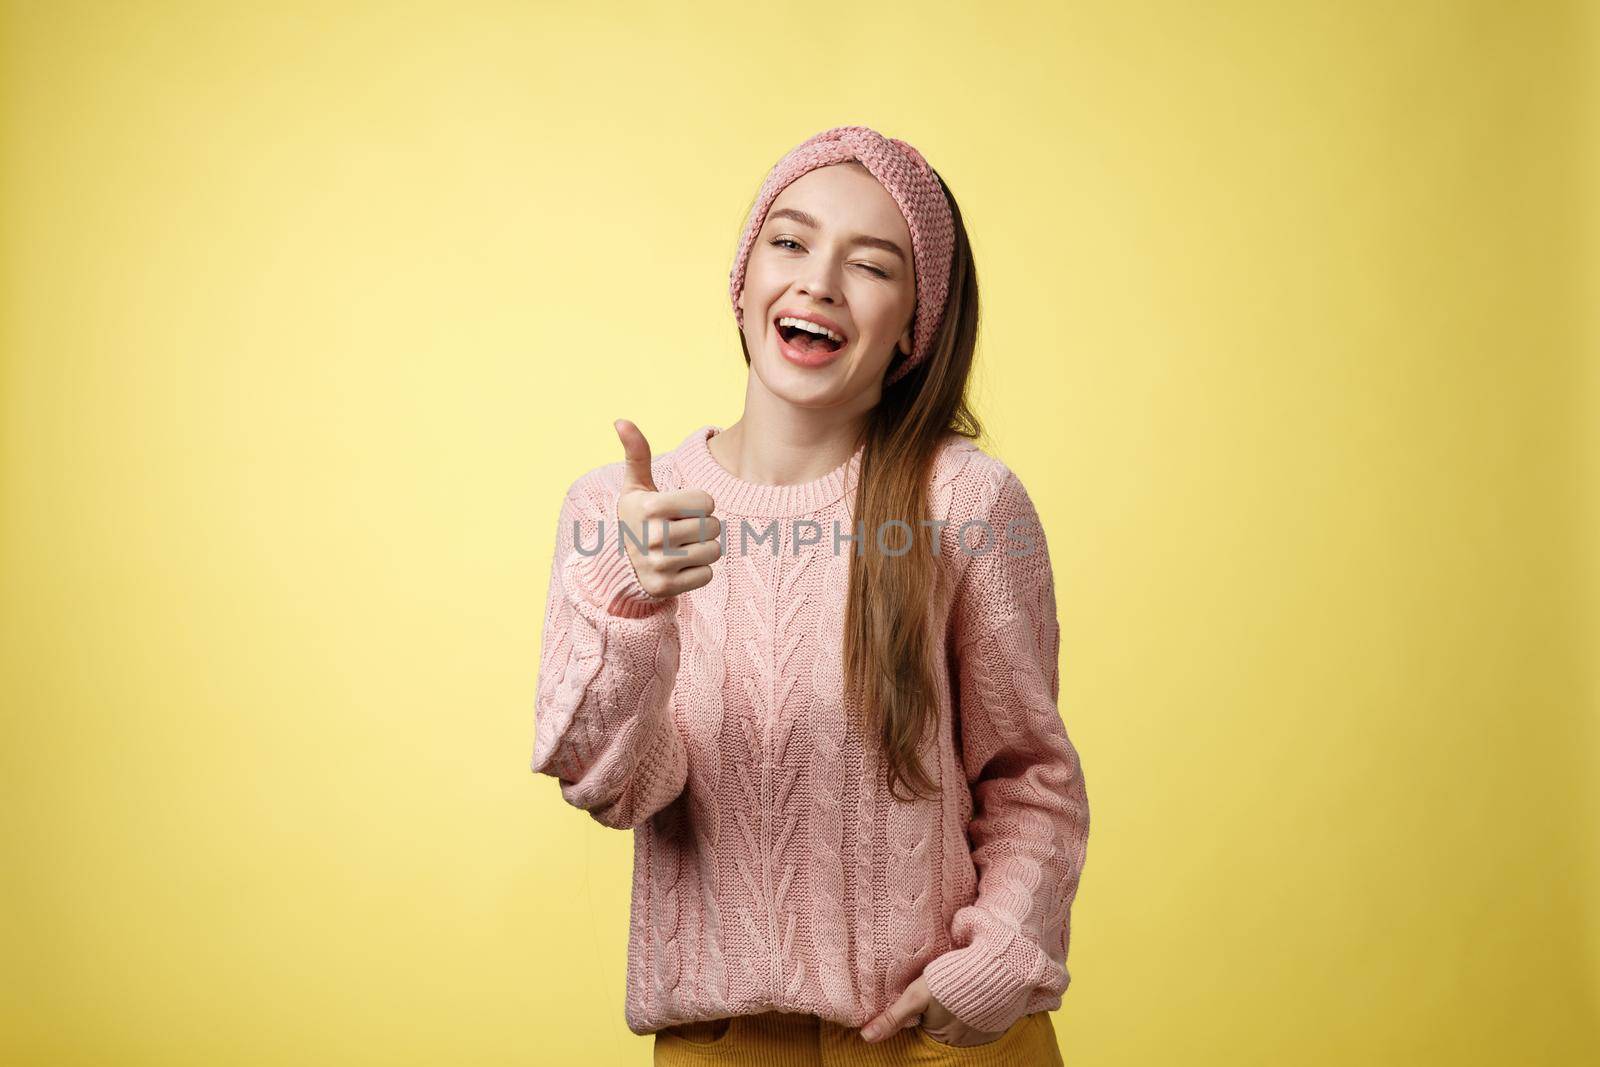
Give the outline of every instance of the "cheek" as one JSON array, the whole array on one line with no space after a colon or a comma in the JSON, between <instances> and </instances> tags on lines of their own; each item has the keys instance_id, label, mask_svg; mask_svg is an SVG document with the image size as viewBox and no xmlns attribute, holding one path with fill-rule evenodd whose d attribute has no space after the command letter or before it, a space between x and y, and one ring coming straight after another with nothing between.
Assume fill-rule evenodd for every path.
<instances>
[{"instance_id":1,"label":"cheek","mask_svg":"<svg viewBox=\"0 0 1600 1067\"><path fill-rule=\"evenodd\" d=\"M785 287L784 279L772 270L770 266L753 262L747 267L744 283L744 289L747 311L759 311L765 305L771 303Z\"/></svg>"},{"instance_id":2,"label":"cheek","mask_svg":"<svg viewBox=\"0 0 1600 1067\"><path fill-rule=\"evenodd\" d=\"M773 250L764 245L758 243L748 259L746 270L747 279L760 279L769 280L784 273L785 268L784 261L779 257L773 254Z\"/></svg>"},{"instance_id":3,"label":"cheek","mask_svg":"<svg viewBox=\"0 0 1600 1067\"><path fill-rule=\"evenodd\" d=\"M898 336L914 312L914 302L900 293L880 289L865 296L859 301L860 321L875 334Z\"/></svg>"}]
</instances>

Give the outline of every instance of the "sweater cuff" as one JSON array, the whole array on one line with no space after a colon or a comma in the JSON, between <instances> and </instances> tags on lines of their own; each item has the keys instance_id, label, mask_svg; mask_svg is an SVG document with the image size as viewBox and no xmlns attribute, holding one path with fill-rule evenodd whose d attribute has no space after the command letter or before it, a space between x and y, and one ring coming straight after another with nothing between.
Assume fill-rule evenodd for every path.
<instances>
[{"instance_id":1,"label":"sweater cuff","mask_svg":"<svg viewBox=\"0 0 1600 1067\"><path fill-rule=\"evenodd\" d=\"M1005 1031L1024 1014L1027 997L1033 986L1031 971L1037 956L1014 938L1009 945L977 944L951 950L931 960L922 972L931 996L963 1023L976 1030L993 1033Z\"/></svg>"},{"instance_id":2,"label":"sweater cuff","mask_svg":"<svg viewBox=\"0 0 1600 1067\"><path fill-rule=\"evenodd\" d=\"M574 552L569 563L569 578L575 593L588 603L608 615L626 618L643 618L660 612L673 603L673 598L658 598L647 592L639 582L628 554L619 546L601 546L592 556Z\"/></svg>"}]
</instances>

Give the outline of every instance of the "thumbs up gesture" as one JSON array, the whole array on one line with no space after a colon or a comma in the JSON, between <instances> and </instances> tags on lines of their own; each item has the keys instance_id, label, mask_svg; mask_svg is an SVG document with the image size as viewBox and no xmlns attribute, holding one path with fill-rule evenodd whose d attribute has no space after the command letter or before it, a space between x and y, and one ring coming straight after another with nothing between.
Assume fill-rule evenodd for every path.
<instances>
[{"instance_id":1,"label":"thumbs up gesture","mask_svg":"<svg viewBox=\"0 0 1600 1067\"><path fill-rule=\"evenodd\" d=\"M720 520L712 514L714 502L709 493L696 489L660 492L653 481L650 445L640 430L630 420L618 419L614 424L624 449L626 468L617 507L618 531L641 586L654 597L666 598L706 585L712 578L711 564L722 555Z\"/></svg>"}]
</instances>

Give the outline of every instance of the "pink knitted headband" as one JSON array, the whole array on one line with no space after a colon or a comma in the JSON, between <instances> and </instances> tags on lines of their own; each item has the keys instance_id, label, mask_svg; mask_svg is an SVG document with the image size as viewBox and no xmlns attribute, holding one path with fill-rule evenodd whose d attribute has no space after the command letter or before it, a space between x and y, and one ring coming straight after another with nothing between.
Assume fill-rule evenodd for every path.
<instances>
[{"instance_id":1,"label":"pink knitted headband","mask_svg":"<svg viewBox=\"0 0 1600 1067\"><path fill-rule=\"evenodd\" d=\"M894 199L906 221L912 238L916 296L913 351L888 372L884 384L893 384L926 358L945 311L954 241L953 219L939 179L919 151L904 140L888 138L867 126L837 126L808 138L785 155L768 174L753 205L730 275L730 294L737 323L743 328L742 313L738 306L753 243L773 202L786 186L813 169L853 159L861 162Z\"/></svg>"}]
</instances>

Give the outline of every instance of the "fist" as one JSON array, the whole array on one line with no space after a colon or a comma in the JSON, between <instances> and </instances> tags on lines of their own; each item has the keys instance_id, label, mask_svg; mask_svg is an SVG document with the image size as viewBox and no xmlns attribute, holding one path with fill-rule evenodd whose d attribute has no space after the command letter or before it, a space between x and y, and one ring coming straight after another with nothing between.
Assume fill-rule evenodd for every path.
<instances>
[{"instance_id":1,"label":"fist","mask_svg":"<svg viewBox=\"0 0 1600 1067\"><path fill-rule=\"evenodd\" d=\"M641 431L630 420L620 419L613 424L623 445L626 467L617 506L618 532L640 585L653 596L664 599L708 584L712 577L711 564L722 556L720 520L712 514L715 502L707 491L692 489L664 492L657 490L651 470L651 448Z\"/></svg>"}]
</instances>

